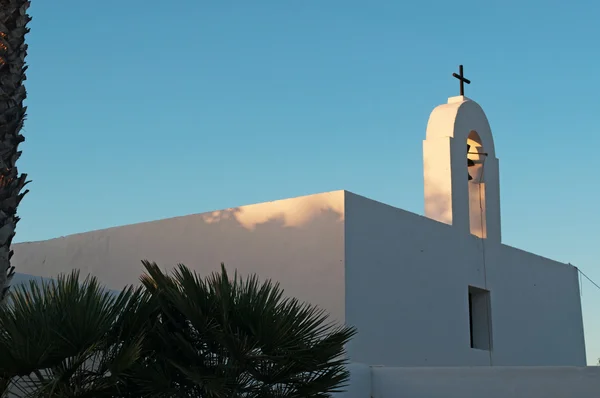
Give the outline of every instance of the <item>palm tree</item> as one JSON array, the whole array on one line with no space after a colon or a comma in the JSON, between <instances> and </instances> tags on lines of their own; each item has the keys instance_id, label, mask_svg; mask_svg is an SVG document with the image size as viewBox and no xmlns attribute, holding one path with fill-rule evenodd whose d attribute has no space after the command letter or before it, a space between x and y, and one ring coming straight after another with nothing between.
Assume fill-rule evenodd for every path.
<instances>
[{"instance_id":1,"label":"palm tree","mask_svg":"<svg viewBox=\"0 0 600 398\"><path fill-rule=\"evenodd\" d=\"M145 328L152 310L149 306L148 294L141 288L127 288L118 295L101 287L95 278L88 278L80 284L78 271L66 276L60 276L57 281L41 282L33 281L28 284L13 288L4 306L0 308L0 397L4 391L7 396L28 397L119 397L119 390L140 357Z\"/></svg>"},{"instance_id":2,"label":"palm tree","mask_svg":"<svg viewBox=\"0 0 600 398\"><path fill-rule=\"evenodd\" d=\"M139 288L128 287L118 295L101 287L95 278L88 278L80 284L78 271L49 282L32 281L29 285L13 288L0 312L0 393L21 397L160 398L198 397L222 398L327 397L343 388L348 379L344 346L355 333L354 329L329 323L324 311L290 298L284 298L282 288L270 281L261 283L255 275L242 280L235 274L231 280L225 269L203 279L181 264L172 275L163 273L156 264L144 262L147 271Z\"/></svg>"},{"instance_id":3,"label":"palm tree","mask_svg":"<svg viewBox=\"0 0 600 398\"><path fill-rule=\"evenodd\" d=\"M25 36L29 31L27 25L31 19L27 12L30 2L26 0L0 0L0 304L5 298L9 283L14 273L14 268L9 264L12 256L11 245L19 218L16 214L18 205L27 191L20 193L26 184L26 174L19 175L16 164L21 153L18 149L18 145L25 140L20 133L26 116L26 109L24 102L26 95L24 84L26 67L25 62L27 51Z\"/></svg>"},{"instance_id":4,"label":"palm tree","mask_svg":"<svg viewBox=\"0 0 600 398\"><path fill-rule=\"evenodd\" d=\"M262 397L328 397L345 385L349 376L344 355L344 346L355 333L355 329L330 323L325 311L291 298L284 298L280 286L269 281L260 283L256 274L244 280L235 275L230 279L223 265L221 271L203 279L180 264L172 276L164 274L156 264L144 262L147 274L142 277L142 283L153 296L160 311L151 338L145 341L151 346L146 361L133 380L138 396L255 398Z\"/></svg>"}]
</instances>

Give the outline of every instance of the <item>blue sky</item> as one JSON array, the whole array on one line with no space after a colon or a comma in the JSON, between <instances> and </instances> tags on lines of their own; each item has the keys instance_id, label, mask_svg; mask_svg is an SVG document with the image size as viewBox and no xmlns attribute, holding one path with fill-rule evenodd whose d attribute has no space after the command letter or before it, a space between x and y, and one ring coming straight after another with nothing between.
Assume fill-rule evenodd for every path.
<instances>
[{"instance_id":1,"label":"blue sky","mask_svg":"<svg viewBox=\"0 0 600 398\"><path fill-rule=\"evenodd\" d=\"M20 169L32 178L31 192L21 204L17 241L39 240L89 230L343 188L418 213L423 213L422 143L429 111L458 92L458 82L450 76L462 62L472 83L465 93L482 105L490 120L501 168L501 191L504 243L576 265L595 281L600 281L599 182L600 159L593 151L600 147L599 108L600 72L600 4L590 1L421 2L328 0L324 1L180 1L170 5L156 1L37 1L33 1L27 79L29 115ZM589 362L600 356L600 322L597 318L600 291L584 280L582 289Z\"/></svg>"}]
</instances>

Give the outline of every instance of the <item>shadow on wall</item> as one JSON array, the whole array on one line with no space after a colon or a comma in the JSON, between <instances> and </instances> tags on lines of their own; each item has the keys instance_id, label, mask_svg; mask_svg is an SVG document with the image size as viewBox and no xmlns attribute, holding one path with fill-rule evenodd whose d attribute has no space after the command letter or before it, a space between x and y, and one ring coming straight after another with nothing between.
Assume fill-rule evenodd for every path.
<instances>
[{"instance_id":1,"label":"shadow on wall","mask_svg":"<svg viewBox=\"0 0 600 398\"><path fill-rule=\"evenodd\" d=\"M51 280L50 278L44 278L32 275L25 274L19 273L15 273L15 274L11 282L11 286L16 286L26 284L33 280L40 282L45 281L43 282L47 282Z\"/></svg>"},{"instance_id":2,"label":"shadow on wall","mask_svg":"<svg viewBox=\"0 0 600 398\"><path fill-rule=\"evenodd\" d=\"M343 191L329 192L331 193L320 194L285 200L263 203L230 209L222 210L200 214L207 223L211 223L226 219L234 218L239 224L250 230L254 229L257 225L266 223L272 220L280 220L285 227L293 226L299 227L304 225L320 215L324 211L331 211L338 214L341 222L344 216L344 203L343 199L344 195Z\"/></svg>"},{"instance_id":3,"label":"shadow on wall","mask_svg":"<svg viewBox=\"0 0 600 398\"><path fill-rule=\"evenodd\" d=\"M137 284L143 270L141 259L149 259L168 269L181 262L204 276L219 269L222 261L232 273L236 268L240 274L257 273L261 279L269 278L281 283L287 294L320 306L343 317L344 262L344 192L338 191L331 193L249 206L95 231L45 241L15 244L14 264L18 272L48 277L80 268L82 275L93 274L110 289L120 289L129 284Z\"/></svg>"},{"instance_id":4,"label":"shadow on wall","mask_svg":"<svg viewBox=\"0 0 600 398\"><path fill-rule=\"evenodd\" d=\"M36 282L37 285L40 286L43 284L48 284L54 280L51 278L44 278L32 275L17 273L16 272L13 278L10 283L11 292L12 291L20 290L23 286L26 291L30 291L30 282Z\"/></svg>"},{"instance_id":5,"label":"shadow on wall","mask_svg":"<svg viewBox=\"0 0 600 398\"><path fill-rule=\"evenodd\" d=\"M36 281L39 283L48 283L53 281L53 278L45 278L27 274L15 273L10 285L15 288L21 285L28 287L31 281ZM109 290L110 293L117 295L121 292L117 290Z\"/></svg>"}]
</instances>

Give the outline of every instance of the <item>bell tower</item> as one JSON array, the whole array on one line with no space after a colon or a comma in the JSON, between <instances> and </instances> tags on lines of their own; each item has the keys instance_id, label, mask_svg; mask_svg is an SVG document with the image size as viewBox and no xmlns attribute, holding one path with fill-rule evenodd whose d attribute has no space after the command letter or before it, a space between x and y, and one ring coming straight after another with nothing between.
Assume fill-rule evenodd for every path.
<instances>
[{"instance_id":1,"label":"bell tower","mask_svg":"<svg viewBox=\"0 0 600 398\"><path fill-rule=\"evenodd\" d=\"M464 83L471 83L463 76L462 64L459 73L453 75L460 80L461 90L459 96L449 98L447 104L440 105L433 110L429 118L423 148L424 172L425 215L430 218L451 225L465 234L469 233L490 241L501 242L500 198L499 187L499 162L496 157L492 133L486 116L479 104L464 96Z\"/></svg>"}]
</instances>

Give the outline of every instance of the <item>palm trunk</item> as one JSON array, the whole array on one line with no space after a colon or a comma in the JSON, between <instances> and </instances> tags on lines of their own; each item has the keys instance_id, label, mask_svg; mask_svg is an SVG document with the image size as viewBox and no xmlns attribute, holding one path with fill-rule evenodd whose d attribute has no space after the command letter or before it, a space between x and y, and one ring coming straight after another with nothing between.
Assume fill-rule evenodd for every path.
<instances>
[{"instance_id":1,"label":"palm trunk","mask_svg":"<svg viewBox=\"0 0 600 398\"><path fill-rule=\"evenodd\" d=\"M12 256L11 244L19 218L16 214L18 205L27 191L20 193L26 184L26 174L19 175L16 163L21 154L17 146L24 141L24 137L20 134L26 114L24 103L26 92L24 85L26 67L25 60L27 49L25 42L25 36L29 31L27 25L31 19L27 12L30 2L26 0L0 0L0 304L5 297L8 290L8 285L14 274L14 269L9 262Z\"/></svg>"}]
</instances>

